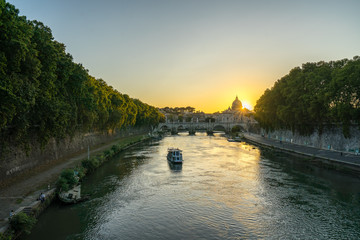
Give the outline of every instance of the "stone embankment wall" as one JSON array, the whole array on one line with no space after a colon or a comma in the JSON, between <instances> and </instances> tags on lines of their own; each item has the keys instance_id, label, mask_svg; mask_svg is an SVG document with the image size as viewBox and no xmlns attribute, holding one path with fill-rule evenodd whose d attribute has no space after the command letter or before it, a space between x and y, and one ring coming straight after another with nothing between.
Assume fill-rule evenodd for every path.
<instances>
[{"instance_id":1,"label":"stone embankment wall","mask_svg":"<svg viewBox=\"0 0 360 240\"><path fill-rule=\"evenodd\" d=\"M51 139L47 145L41 150L40 145L34 141L31 145L31 150L27 153L19 146L12 146L8 148L5 154L3 153L0 159L0 183L4 180L12 177L20 173L33 168L42 164L49 163L64 158L68 157L73 154L82 151L87 151L88 148L96 145L113 141L121 137L137 134L148 133L148 128L129 128L115 133L97 133L77 134L73 137L60 140Z\"/></svg>"},{"instance_id":2,"label":"stone embankment wall","mask_svg":"<svg viewBox=\"0 0 360 240\"><path fill-rule=\"evenodd\" d=\"M354 126L350 129L351 137L349 138L345 138L342 132L342 129L337 127L326 129L320 134L316 132L309 136L301 136L296 133L292 133L292 131L279 130L267 133L263 129L261 132L264 136L270 138L302 145L310 146L322 149L326 149L346 152L359 153L360 151L360 133L359 128Z\"/></svg>"}]
</instances>

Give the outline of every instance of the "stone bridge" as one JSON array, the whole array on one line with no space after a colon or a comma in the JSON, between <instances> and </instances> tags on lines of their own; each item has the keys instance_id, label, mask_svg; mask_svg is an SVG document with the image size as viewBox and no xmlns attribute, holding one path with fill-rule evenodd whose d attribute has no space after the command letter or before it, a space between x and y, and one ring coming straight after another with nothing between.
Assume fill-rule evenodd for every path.
<instances>
[{"instance_id":1,"label":"stone bridge","mask_svg":"<svg viewBox=\"0 0 360 240\"><path fill-rule=\"evenodd\" d=\"M176 134L179 132L188 131L190 135L191 134L195 134L195 132L200 131L204 132L205 130L208 134L212 134L215 131L224 131L225 133L229 133L235 127L239 127L241 131L247 132L249 127L250 122L249 120L247 121L222 121L216 122L218 121L212 122L179 122L181 121L175 122L167 121L167 122L159 124L156 130L159 131L171 131L172 134Z\"/></svg>"}]
</instances>

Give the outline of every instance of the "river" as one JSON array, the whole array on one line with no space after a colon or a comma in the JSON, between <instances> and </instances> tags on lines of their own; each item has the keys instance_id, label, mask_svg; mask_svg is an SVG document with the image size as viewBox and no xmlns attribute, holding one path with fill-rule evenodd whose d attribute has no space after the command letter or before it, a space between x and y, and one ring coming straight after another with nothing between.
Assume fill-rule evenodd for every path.
<instances>
[{"instance_id":1,"label":"river","mask_svg":"<svg viewBox=\"0 0 360 240\"><path fill-rule=\"evenodd\" d=\"M318 167L299 157L264 150L246 143L229 142L219 134L211 137L198 132L195 137L182 134L138 145L120 154L97 170L94 174L87 176L82 185L83 194L91 194L91 200L76 205L66 206L54 203L41 215L31 235L22 238L27 240L58 239L283 239L360 239L360 182L359 178L332 170ZM168 147L178 147L183 150L184 162L182 166L173 166L168 163L166 156Z\"/></svg>"}]
</instances>

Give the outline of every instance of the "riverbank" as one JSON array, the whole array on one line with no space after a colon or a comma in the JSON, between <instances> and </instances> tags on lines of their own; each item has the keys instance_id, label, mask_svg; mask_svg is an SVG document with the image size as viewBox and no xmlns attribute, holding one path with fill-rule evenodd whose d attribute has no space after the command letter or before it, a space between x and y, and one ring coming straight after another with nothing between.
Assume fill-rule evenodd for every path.
<instances>
[{"instance_id":1,"label":"riverbank","mask_svg":"<svg viewBox=\"0 0 360 240\"><path fill-rule=\"evenodd\" d=\"M345 168L351 170L360 171L360 156L350 153L346 153L338 151L322 149L301 145L281 141L267 138L257 134L249 133L245 133L244 136L245 140L256 144L261 145L266 147L275 148L280 150L298 154L310 157L313 159L318 159L325 163L333 166L339 168Z\"/></svg>"},{"instance_id":2,"label":"riverbank","mask_svg":"<svg viewBox=\"0 0 360 240\"><path fill-rule=\"evenodd\" d=\"M41 166L33 171L29 171L23 174L16 179L0 189L0 232L4 232L8 226L8 219L10 211L14 210L15 212L22 211L23 208L34 205L41 192L47 192L48 190L52 191L53 187L62 170L64 169L73 167L80 164L81 160L86 159L88 152L80 152L71 157L46 166ZM147 135L134 135L127 137L123 137L109 143L99 145L91 149L90 154L93 156L111 148L115 144L123 150L131 146L149 138Z\"/></svg>"}]
</instances>

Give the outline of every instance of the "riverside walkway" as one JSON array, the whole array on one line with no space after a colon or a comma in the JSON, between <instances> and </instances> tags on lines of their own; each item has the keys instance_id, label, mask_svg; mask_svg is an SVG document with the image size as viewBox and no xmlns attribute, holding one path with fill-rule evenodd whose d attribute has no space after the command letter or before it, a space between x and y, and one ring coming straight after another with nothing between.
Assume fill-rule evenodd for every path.
<instances>
[{"instance_id":1,"label":"riverside walkway","mask_svg":"<svg viewBox=\"0 0 360 240\"><path fill-rule=\"evenodd\" d=\"M360 155L356 155L351 153L342 152L338 151L322 149L301 145L291 143L267 138L257 134L249 133L245 133L244 138L251 142L257 143L264 146L273 147L290 152L308 156L313 157L329 160L336 163L345 164L350 166L355 167L360 169Z\"/></svg>"}]
</instances>

